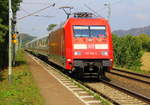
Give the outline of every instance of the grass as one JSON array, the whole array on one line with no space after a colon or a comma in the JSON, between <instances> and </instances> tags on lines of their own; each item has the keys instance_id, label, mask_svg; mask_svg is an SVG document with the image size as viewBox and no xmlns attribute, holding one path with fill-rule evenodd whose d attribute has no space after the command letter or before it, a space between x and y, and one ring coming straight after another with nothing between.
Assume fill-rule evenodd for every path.
<instances>
[{"instance_id":1,"label":"grass","mask_svg":"<svg viewBox=\"0 0 150 105\"><path fill-rule=\"evenodd\" d=\"M113 67L119 69L129 71L142 74L150 74L150 71L147 71L139 69L134 69L136 70L124 68L117 66Z\"/></svg>"},{"instance_id":2,"label":"grass","mask_svg":"<svg viewBox=\"0 0 150 105\"><path fill-rule=\"evenodd\" d=\"M150 72L150 52L145 52L142 58L142 62L143 66L141 68L142 70Z\"/></svg>"},{"instance_id":3,"label":"grass","mask_svg":"<svg viewBox=\"0 0 150 105\"><path fill-rule=\"evenodd\" d=\"M26 65L26 60L25 60L23 51L20 51L17 53L18 55L16 59L17 66L13 68L13 77L12 84L9 84L8 79L8 74L7 70L0 72L0 105L44 105L43 102L44 102L42 97L39 92L39 90L34 82L32 78L31 72L30 72L27 63Z\"/></svg>"}]
</instances>

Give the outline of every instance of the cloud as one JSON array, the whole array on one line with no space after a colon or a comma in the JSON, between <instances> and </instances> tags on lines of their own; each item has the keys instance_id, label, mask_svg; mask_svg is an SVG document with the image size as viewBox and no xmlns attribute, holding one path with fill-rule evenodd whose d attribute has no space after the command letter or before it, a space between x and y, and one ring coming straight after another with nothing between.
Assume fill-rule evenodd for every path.
<instances>
[{"instance_id":1,"label":"cloud","mask_svg":"<svg viewBox=\"0 0 150 105\"><path fill-rule=\"evenodd\" d=\"M149 15L140 13L139 13L135 15L135 18L140 21L147 21L149 19Z\"/></svg>"},{"instance_id":2,"label":"cloud","mask_svg":"<svg viewBox=\"0 0 150 105\"><path fill-rule=\"evenodd\" d=\"M136 18L140 20L145 20L146 16L145 16L142 14L136 14Z\"/></svg>"}]
</instances>

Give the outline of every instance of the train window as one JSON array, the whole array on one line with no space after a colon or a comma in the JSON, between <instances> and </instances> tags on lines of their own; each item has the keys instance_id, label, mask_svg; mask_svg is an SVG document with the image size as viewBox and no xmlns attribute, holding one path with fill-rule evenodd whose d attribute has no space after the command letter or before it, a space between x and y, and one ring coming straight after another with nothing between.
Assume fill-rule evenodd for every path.
<instances>
[{"instance_id":1,"label":"train window","mask_svg":"<svg viewBox=\"0 0 150 105\"><path fill-rule=\"evenodd\" d=\"M106 36L106 27L104 26L73 26L74 34L75 37L96 37L105 38Z\"/></svg>"},{"instance_id":2,"label":"train window","mask_svg":"<svg viewBox=\"0 0 150 105\"><path fill-rule=\"evenodd\" d=\"M87 26L75 26L73 27L74 31L74 36L77 37L89 37L89 32L90 34L89 29L89 27Z\"/></svg>"},{"instance_id":3,"label":"train window","mask_svg":"<svg viewBox=\"0 0 150 105\"><path fill-rule=\"evenodd\" d=\"M99 37L103 38L106 37L106 27L104 26L90 26L90 33L91 37Z\"/></svg>"}]
</instances>

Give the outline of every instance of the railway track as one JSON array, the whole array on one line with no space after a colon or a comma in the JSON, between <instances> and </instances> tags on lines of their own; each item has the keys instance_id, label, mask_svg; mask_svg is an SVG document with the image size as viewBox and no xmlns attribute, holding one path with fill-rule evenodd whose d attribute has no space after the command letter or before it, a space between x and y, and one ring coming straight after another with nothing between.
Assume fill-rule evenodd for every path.
<instances>
[{"instance_id":1,"label":"railway track","mask_svg":"<svg viewBox=\"0 0 150 105\"><path fill-rule=\"evenodd\" d=\"M146 75L133 72L131 72L124 70L116 69L118 68L113 68L113 70L126 73L138 76L146 78L149 78L150 80L150 76Z\"/></svg>"},{"instance_id":2,"label":"railway track","mask_svg":"<svg viewBox=\"0 0 150 105\"><path fill-rule=\"evenodd\" d=\"M149 105L150 103L150 98L148 97L146 97L136 93L124 88L108 82L104 81L100 82L102 83L86 83L86 87L87 86L96 92L98 92L100 94L104 95L104 97L105 97L114 104L117 105Z\"/></svg>"},{"instance_id":3,"label":"railway track","mask_svg":"<svg viewBox=\"0 0 150 105\"><path fill-rule=\"evenodd\" d=\"M113 67L112 71L106 73L108 73L122 77L133 80L143 83L148 84L149 86L150 82L150 76L137 73L127 71L114 68Z\"/></svg>"},{"instance_id":4,"label":"railway track","mask_svg":"<svg viewBox=\"0 0 150 105\"><path fill-rule=\"evenodd\" d=\"M74 92L77 97L81 98L82 101L85 102L86 105L99 105L106 103L100 100L106 99L109 100L112 104L117 105L149 105L150 99L147 97L138 95L135 93L127 91L127 89L122 89L122 87L116 86L115 86L104 80L103 80L100 82L91 82L93 83L84 82L77 80L71 78L67 75L58 70L59 69L42 61L36 58L40 64L44 65L44 67L46 67L49 72L50 72L59 79L60 82L66 86L66 88L70 89L70 91ZM85 94L86 94L86 96L82 95ZM51 68L53 69L48 69Z\"/></svg>"},{"instance_id":5,"label":"railway track","mask_svg":"<svg viewBox=\"0 0 150 105\"><path fill-rule=\"evenodd\" d=\"M124 92L127 94L129 94L134 97L138 97L137 98L142 100L145 101L150 102L150 97L147 97L138 93L135 92L123 87L117 85L110 82L108 82L104 80L102 80L102 82L112 87Z\"/></svg>"}]
</instances>

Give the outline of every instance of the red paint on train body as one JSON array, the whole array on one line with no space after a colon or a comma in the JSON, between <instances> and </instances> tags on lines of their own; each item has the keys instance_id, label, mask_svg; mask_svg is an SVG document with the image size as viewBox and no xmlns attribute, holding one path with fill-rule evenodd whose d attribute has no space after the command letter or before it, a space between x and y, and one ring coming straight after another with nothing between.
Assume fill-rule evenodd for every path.
<instances>
[{"instance_id":1,"label":"red paint on train body","mask_svg":"<svg viewBox=\"0 0 150 105\"><path fill-rule=\"evenodd\" d=\"M57 64L63 67L68 71L72 71L77 70L75 71L89 72L94 74L97 73L98 77L102 75L104 75L105 71L110 70L112 67L114 59L113 54L113 47L111 30L108 21L103 18L70 18L65 22L64 26L57 29L51 32L48 37L43 38L32 41L27 44L26 45L26 49L31 52L33 52L39 55L44 55L44 57L48 58L48 60ZM45 52L41 52L42 50L46 50Z\"/></svg>"},{"instance_id":2,"label":"red paint on train body","mask_svg":"<svg viewBox=\"0 0 150 105\"><path fill-rule=\"evenodd\" d=\"M102 19L104 18L90 19L86 19L70 18L66 23L64 26L65 33L66 51L66 69L72 69L73 67L73 61L76 59L107 59L111 61L113 64L113 54L112 39L111 30L109 25L107 21L108 20ZM104 37L77 37L73 34L75 34L73 27L76 26L80 26L76 28L82 29L82 26L85 26L85 28L91 26L96 27L96 29L100 29L100 28L96 26L102 26L103 29L105 27L106 32L106 36ZM104 54L107 53L109 54Z\"/></svg>"}]
</instances>

